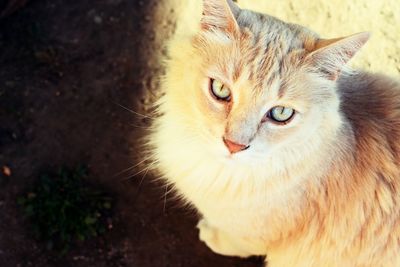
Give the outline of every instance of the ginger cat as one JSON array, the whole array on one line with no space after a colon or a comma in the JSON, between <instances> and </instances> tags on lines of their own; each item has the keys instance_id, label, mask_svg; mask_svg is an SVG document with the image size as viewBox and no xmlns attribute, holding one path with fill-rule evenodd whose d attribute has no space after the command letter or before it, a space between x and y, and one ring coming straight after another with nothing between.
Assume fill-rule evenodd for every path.
<instances>
[{"instance_id":1,"label":"ginger cat","mask_svg":"<svg viewBox=\"0 0 400 267\"><path fill-rule=\"evenodd\" d=\"M400 267L400 83L382 75L352 70L346 64L369 38L368 32L335 39L322 39L316 34L301 26L283 22L273 17L241 9L230 0L203 0L204 10L198 29L176 37L170 42L166 76L161 87L165 94L160 100L158 108L160 116L156 119L150 141L158 169L184 200L196 207L202 217L198 225L200 238L214 252L225 255L245 257L253 255L266 255L267 267Z\"/></svg>"}]
</instances>

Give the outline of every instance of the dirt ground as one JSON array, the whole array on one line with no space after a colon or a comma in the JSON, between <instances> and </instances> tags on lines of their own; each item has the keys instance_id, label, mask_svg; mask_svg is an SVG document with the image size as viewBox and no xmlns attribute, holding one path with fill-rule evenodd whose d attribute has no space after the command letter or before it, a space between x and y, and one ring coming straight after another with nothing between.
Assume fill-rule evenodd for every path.
<instances>
[{"instance_id":1,"label":"dirt ground","mask_svg":"<svg viewBox=\"0 0 400 267\"><path fill-rule=\"evenodd\" d=\"M344 0L325 1L313 0L284 0L276 1L254 0L236 0L240 7L269 14L285 21L302 25L316 32L323 38L335 38L343 36L347 36L356 33L366 31L371 33L371 38L351 62L354 67L361 68L374 72L380 72L398 78L400 77L400 32L399 28L400 22L400 2L397 0L354 0L350 1ZM177 0L163 0L169 5L174 6L181 18L177 26L181 26L183 31L190 29L200 18L202 9L200 0L187 1Z\"/></svg>"},{"instance_id":2,"label":"dirt ground","mask_svg":"<svg viewBox=\"0 0 400 267\"><path fill-rule=\"evenodd\" d=\"M277 17L283 20L303 25L315 31L324 38L333 38L350 35L356 33L365 31L370 32L371 36L367 43L350 63L354 67L363 69L374 72L378 72L398 78L400 77L400 34L399 26L400 24L400 2L397 0L354 0L350 1L344 0L327 1L309 0L282 0L273 4L271 1L249 0L238 0L241 7L260 11Z\"/></svg>"},{"instance_id":3,"label":"dirt ground","mask_svg":"<svg viewBox=\"0 0 400 267\"><path fill-rule=\"evenodd\" d=\"M161 69L152 55L163 52L162 47L153 40L167 37L172 31L174 22L168 22L161 36L155 30L153 15L158 1L101 0L93 1L32 0L22 9L8 17L0 20L0 167L7 166L11 169L11 176L0 174L0 267L23 266L132 266L147 267L188 266L192 267L261 266L262 259L257 258L243 260L218 256L214 254L198 241L195 225L197 220L195 212L181 207L170 197L164 198L165 188L160 184L155 183L149 174L141 184L142 174L124 179L139 169L116 175L141 160L141 151L139 138L145 134L149 121L122 108L118 104L146 114L152 94L157 94L157 81L152 78L160 73ZM62 259L51 253L33 239L16 201L17 196L24 193L42 171L53 171L64 165L72 167L84 163L89 165L93 182L101 185L116 197L117 205L112 229L104 237L89 240L79 245Z\"/></svg>"}]
</instances>

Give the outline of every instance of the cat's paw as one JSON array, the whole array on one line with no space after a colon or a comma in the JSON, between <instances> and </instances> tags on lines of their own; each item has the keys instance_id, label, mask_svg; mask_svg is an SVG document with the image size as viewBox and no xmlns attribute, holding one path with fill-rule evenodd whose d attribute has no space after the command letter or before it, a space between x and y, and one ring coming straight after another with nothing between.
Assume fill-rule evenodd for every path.
<instances>
[{"instance_id":1,"label":"cat's paw","mask_svg":"<svg viewBox=\"0 0 400 267\"><path fill-rule=\"evenodd\" d=\"M199 229L199 239L205 243L215 253L227 256L232 256L247 257L252 256L246 250L240 247L240 245L236 244L232 238L225 233L209 225L205 219L201 219L196 227Z\"/></svg>"}]
</instances>

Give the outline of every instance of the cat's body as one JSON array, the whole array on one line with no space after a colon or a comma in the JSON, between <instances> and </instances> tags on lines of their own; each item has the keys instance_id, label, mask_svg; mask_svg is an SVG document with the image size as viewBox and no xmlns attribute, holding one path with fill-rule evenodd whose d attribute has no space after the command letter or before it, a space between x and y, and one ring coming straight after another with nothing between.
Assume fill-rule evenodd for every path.
<instances>
[{"instance_id":1,"label":"cat's body","mask_svg":"<svg viewBox=\"0 0 400 267\"><path fill-rule=\"evenodd\" d=\"M157 119L151 140L159 168L184 199L195 206L204 218L199 222L200 238L216 253L235 256L267 255L268 267L400 267L400 141L400 84L383 76L361 72L349 72L344 65L369 37L365 33L337 40L321 40L313 33L299 26L284 23L268 16L241 10L228 0L204 0L205 10L199 33L177 37L170 45L170 58L163 87L165 94L161 100L159 110L162 115ZM295 110L290 118L283 123L271 120L270 109L279 106ZM223 81L224 86L214 83L216 79ZM220 96L213 96L215 87Z\"/></svg>"}]
</instances>

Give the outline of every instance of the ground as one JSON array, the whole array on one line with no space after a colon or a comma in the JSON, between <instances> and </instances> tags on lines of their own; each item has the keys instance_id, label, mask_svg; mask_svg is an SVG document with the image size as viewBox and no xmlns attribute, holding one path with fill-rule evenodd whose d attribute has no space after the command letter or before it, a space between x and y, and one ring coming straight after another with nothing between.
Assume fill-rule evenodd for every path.
<instances>
[{"instance_id":1,"label":"ground","mask_svg":"<svg viewBox=\"0 0 400 267\"><path fill-rule=\"evenodd\" d=\"M247 260L223 257L214 254L198 240L196 228L197 216L193 210L183 207L169 195L165 198L165 186L154 181L152 175L134 174L142 169L143 165L126 172L120 172L143 160L140 137L144 136L151 119L131 113L121 106L149 115L149 106L158 94L158 78L162 70L160 62L165 55L164 43L173 31L177 14L184 12L181 0L159 1L100 0L94 1L32 0L22 9L0 20L0 168L7 166L12 173L0 172L0 266L132 266L147 267L180 266L203 267L262 266L262 259L254 258ZM71 167L86 163L90 169L92 182L102 186L116 198L117 204L111 230L102 237L79 244L63 258L59 258L33 239L16 199L31 186L40 173L54 170L64 165ZM347 22L346 27L334 27L339 22L346 22L346 12L336 17L331 11L336 7L329 4L319 9L315 5L299 6L296 1L283 1L282 5L264 6L255 0L242 3L307 25L327 35L335 36L365 30L370 26L377 30L377 36L360 65L396 75L400 72L398 35L399 5L393 6L392 0L388 0L388 6L381 6L379 0L368 6L357 0L351 6L337 5L346 10L357 12L358 5L372 12L381 8L378 16L364 23L358 15L357 20L363 27ZM387 16L386 25L378 20Z\"/></svg>"}]
</instances>

